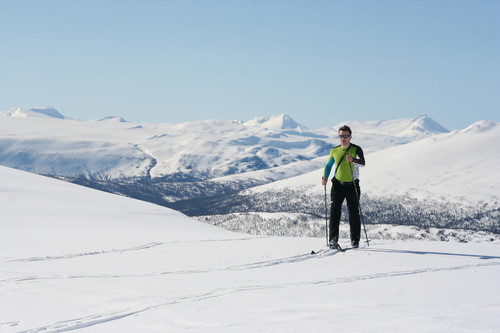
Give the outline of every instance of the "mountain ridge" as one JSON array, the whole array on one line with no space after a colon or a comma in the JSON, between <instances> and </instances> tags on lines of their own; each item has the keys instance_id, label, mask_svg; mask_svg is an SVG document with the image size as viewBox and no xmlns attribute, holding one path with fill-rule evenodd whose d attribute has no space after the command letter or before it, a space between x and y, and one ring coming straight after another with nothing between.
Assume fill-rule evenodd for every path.
<instances>
[{"instance_id":1,"label":"mountain ridge","mask_svg":"<svg viewBox=\"0 0 500 333\"><path fill-rule=\"evenodd\" d=\"M97 121L79 121L68 119L52 108L44 113L31 111L27 112L18 108L7 112L5 120L13 119L12 114L23 115L24 122L16 121L3 128L5 140L1 143L0 164L41 174L69 177L105 178L109 179L142 178L161 179L167 177L197 179L208 179L277 167L295 162L311 160L328 154L331 147L336 141L336 129L309 130L285 114L268 117L257 117L249 121L204 120L177 124L149 123L133 123L116 116L105 117ZM367 141L379 143L375 149L409 142L414 139L387 135L381 138L363 137L364 133L357 131L354 136L363 143ZM50 121L56 118L65 120L64 125ZM38 115L44 116L44 124L37 123Z\"/></svg>"}]
</instances>

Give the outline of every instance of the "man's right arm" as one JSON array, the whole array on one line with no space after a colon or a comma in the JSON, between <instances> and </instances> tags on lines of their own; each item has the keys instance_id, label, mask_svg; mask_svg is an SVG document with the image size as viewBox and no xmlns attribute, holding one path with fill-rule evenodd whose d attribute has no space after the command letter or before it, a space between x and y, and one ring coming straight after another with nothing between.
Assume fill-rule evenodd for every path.
<instances>
[{"instance_id":1,"label":"man's right arm","mask_svg":"<svg viewBox=\"0 0 500 333\"><path fill-rule=\"evenodd\" d=\"M335 162L335 160L331 153L329 157L329 158L324 168L322 179L322 182L323 186L326 186L330 172Z\"/></svg>"}]
</instances>

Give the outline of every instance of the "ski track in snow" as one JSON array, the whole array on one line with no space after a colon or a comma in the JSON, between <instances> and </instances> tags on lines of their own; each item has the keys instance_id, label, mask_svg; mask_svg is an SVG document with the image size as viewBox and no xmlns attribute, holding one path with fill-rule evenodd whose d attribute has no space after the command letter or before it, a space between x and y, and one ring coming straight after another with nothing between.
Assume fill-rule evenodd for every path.
<instances>
[{"instance_id":1,"label":"ski track in snow","mask_svg":"<svg viewBox=\"0 0 500 333\"><path fill-rule=\"evenodd\" d=\"M7 261L9 262L30 262L51 260L70 259L87 256L91 256L107 254L111 254L146 250L155 247L169 244L186 243L216 242L227 241L241 241L255 239L253 238L242 238L240 239L213 239L190 241L179 241L164 243L158 242L154 242L139 246L128 248L121 249L101 250L89 252L78 253L68 254L57 256L33 257L29 258L25 258L13 259Z\"/></svg>"},{"instance_id":2,"label":"ski track in snow","mask_svg":"<svg viewBox=\"0 0 500 333\"><path fill-rule=\"evenodd\" d=\"M51 260L70 259L87 256L91 256L104 254L121 253L125 252L138 251L152 248L163 244L164 243L154 242L145 245L128 248L122 249L101 250L99 251L87 252L57 256L36 257L16 259L9 260L9 262L30 262Z\"/></svg>"},{"instance_id":3,"label":"ski track in snow","mask_svg":"<svg viewBox=\"0 0 500 333\"><path fill-rule=\"evenodd\" d=\"M236 265L219 268L194 269L173 271L155 272L140 274L130 274L112 275L108 274L92 275L73 275L33 276L14 277L0 281L0 283L42 280L80 279L141 278L155 277L166 275L176 275L199 274L228 271L237 271L264 268L279 265L297 263L309 260L315 260L326 256L341 255L352 255L347 253L334 250L324 249L315 252L315 254L307 253L303 253L287 257L256 262L240 265ZM500 256L493 256L469 254L424 251L401 250L389 249L363 248L365 249L356 249L354 253L367 252L378 252L407 254L426 255L434 255L451 256L468 257L485 260L500 259ZM130 251L146 249L165 244L163 243L152 243L128 249ZM125 250L117 250L114 252L109 251L108 253L120 252ZM34 260L15 260L18 261L36 261ZM348 252L352 249L344 249ZM72 258L81 256L77 255ZM65 256L63 258L70 258Z\"/></svg>"},{"instance_id":4,"label":"ski track in snow","mask_svg":"<svg viewBox=\"0 0 500 333\"><path fill-rule=\"evenodd\" d=\"M134 278L153 277L165 275L188 274L199 274L226 271L236 271L269 267L284 264L296 263L308 260L314 260L323 256L335 255L338 251L327 251L323 252L319 252L315 255L304 253L287 257L263 261L240 265L236 265L219 268L196 269L160 272L156 272L141 274L111 275L101 274L103 275L82 275L64 276L58 275L43 277L30 276L16 277L3 280L0 280L1 283L8 282L17 282L39 280L66 279L83 279L92 278L96 279L115 278ZM149 248L154 246L163 245L160 243L151 243L152 245L148 247L144 246L141 249ZM17 261L36 261L34 260L14 260ZM78 257L78 255L73 257Z\"/></svg>"},{"instance_id":5,"label":"ski track in snow","mask_svg":"<svg viewBox=\"0 0 500 333\"><path fill-rule=\"evenodd\" d=\"M165 302L151 305L136 309L127 309L119 311L109 312L57 322L49 325L27 330L21 333L45 332L49 333L64 332L93 326L121 319L147 311L181 303L194 302L217 298L236 293L241 293L258 290L266 290L290 288L302 286L323 286L350 283L367 280L389 278L399 276L404 276L427 273L434 273L444 271L450 271L484 267L500 265L500 262L494 262L434 268L429 268L388 272L372 274L343 277L326 280L314 280L275 284L267 284L226 288L221 288L199 294L177 297ZM18 323L6 323L16 325Z\"/></svg>"}]
</instances>

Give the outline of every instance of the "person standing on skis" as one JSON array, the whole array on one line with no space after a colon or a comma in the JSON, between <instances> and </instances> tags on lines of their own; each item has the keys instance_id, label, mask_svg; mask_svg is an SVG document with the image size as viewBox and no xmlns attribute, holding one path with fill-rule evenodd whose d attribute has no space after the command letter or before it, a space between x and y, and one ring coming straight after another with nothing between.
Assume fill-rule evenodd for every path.
<instances>
[{"instance_id":1,"label":"person standing on skis","mask_svg":"<svg viewBox=\"0 0 500 333\"><path fill-rule=\"evenodd\" d=\"M359 165L365 165L365 160L363 151L361 147L351 143L352 131L348 126L344 125L338 129L338 136L340 140L340 144L333 148L330 153L329 158L325 166L322 178L322 185L326 187L332 167L335 165L335 169L332 180L331 197L331 206L329 226L329 242L330 248L341 249L338 244L339 236L339 228L341 216L341 206L346 198L349 215L350 232L351 244L353 248L358 248L360 239L361 225L359 206L360 191L359 182Z\"/></svg>"}]
</instances>

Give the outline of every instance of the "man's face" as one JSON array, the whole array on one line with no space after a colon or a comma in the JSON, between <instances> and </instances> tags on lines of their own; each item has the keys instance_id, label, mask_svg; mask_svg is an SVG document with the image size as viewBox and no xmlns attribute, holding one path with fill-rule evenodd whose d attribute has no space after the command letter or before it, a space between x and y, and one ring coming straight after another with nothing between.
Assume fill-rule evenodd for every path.
<instances>
[{"instance_id":1,"label":"man's face","mask_svg":"<svg viewBox=\"0 0 500 333\"><path fill-rule=\"evenodd\" d=\"M348 145L350 142L351 138L351 134L347 131L339 131L339 135L340 143L343 145Z\"/></svg>"}]
</instances>

